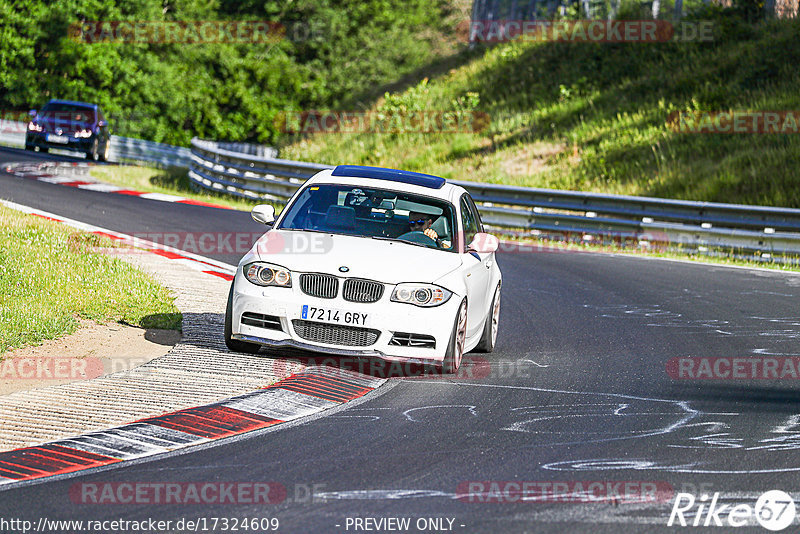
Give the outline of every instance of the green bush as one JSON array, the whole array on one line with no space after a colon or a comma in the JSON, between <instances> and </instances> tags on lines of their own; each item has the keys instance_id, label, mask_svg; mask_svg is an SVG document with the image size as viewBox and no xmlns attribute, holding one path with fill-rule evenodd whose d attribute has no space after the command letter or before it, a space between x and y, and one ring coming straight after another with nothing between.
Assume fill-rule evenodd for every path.
<instances>
[{"instance_id":1,"label":"green bush","mask_svg":"<svg viewBox=\"0 0 800 534\"><path fill-rule=\"evenodd\" d=\"M186 146L193 136L222 140L275 143L280 135L276 119L281 112L340 105L429 63L441 52L442 43L453 42L452 4L445 0L300 0L293 2L266 0L244 2L185 0L166 2L107 0L0 0L0 109L21 111L37 108L52 97L97 102L110 118L113 133ZM70 28L88 21L204 21L208 20L272 21L280 23L286 31L284 39L260 43L185 44L165 43L84 42L69 36Z\"/></svg>"}]
</instances>

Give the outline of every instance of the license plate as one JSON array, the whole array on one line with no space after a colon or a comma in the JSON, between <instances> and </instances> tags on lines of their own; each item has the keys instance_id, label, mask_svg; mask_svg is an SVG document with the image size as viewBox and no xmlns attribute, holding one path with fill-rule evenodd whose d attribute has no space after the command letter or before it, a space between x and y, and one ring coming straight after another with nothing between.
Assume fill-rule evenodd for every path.
<instances>
[{"instance_id":1,"label":"license plate","mask_svg":"<svg viewBox=\"0 0 800 534\"><path fill-rule=\"evenodd\" d=\"M46 138L48 142L63 144L67 144L69 142L69 138L65 136L61 136L52 134L47 134Z\"/></svg>"},{"instance_id":2,"label":"license plate","mask_svg":"<svg viewBox=\"0 0 800 534\"><path fill-rule=\"evenodd\" d=\"M354 326L365 326L368 322L368 313L346 311L332 308L325 308L306 305L302 305L301 314L302 319L313 321L318 321L330 323Z\"/></svg>"}]
</instances>

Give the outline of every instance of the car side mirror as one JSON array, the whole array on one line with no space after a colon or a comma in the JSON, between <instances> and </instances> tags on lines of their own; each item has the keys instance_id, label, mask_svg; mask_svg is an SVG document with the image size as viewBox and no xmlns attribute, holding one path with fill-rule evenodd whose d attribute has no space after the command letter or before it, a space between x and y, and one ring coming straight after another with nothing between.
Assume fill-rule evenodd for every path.
<instances>
[{"instance_id":1,"label":"car side mirror","mask_svg":"<svg viewBox=\"0 0 800 534\"><path fill-rule=\"evenodd\" d=\"M261 204L256 206L252 209L251 214L252 218L257 222L267 225L272 225L275 220L275 210L274 206L267 204Z\"/></svg>"},{"instance_id":2,"label":"car side mirror","mask_svg":"<svg viewBox=\"0 0 800 534\"><path fill-rule=\"evenodd\" d=\"M33 109L29 111L29 116L34 117L37 115L37 110Z\"/></svg>"},{"instance_id":3,"label":"car side mirror","mask_svg":"<svg viewBox=\"0 0 800 534\"><path fill-rule=\"evenodd\" d=\"M486 233L476 233L472 241L467 248L467 252L488 253L493 253L497 251L499 247L499 240L496 236Z\"/></svg>"}]
</instances>

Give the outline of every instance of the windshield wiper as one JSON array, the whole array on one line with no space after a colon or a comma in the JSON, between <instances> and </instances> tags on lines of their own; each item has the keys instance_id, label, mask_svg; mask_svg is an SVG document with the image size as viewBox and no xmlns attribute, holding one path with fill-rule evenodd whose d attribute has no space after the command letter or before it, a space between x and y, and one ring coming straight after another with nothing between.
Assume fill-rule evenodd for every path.
<instances>
[{"instance_id":1,"label":"windshield wiper","mask_svg":"<svg viewBox=\"0 0 800 534\"><path fill-rule=\"evenodd\" d=\"M399 242L416 246L432 249L437 249L439 247L426 245L422 243L418 243L416 242L382 236L371 236L373 239Z\"/></svg>"},{"instance_id":2,"label":"windshield wiper","mask_svg":"<svg viewBox=\"0 0 800 534\"><path fill-rule=\"evenodd\" d=\"M280 228L277 230L297 231L301 231L317 233L325 233L323 234L334 233L329 231L325 230L301 228Z\"/></svg>"}]
</instances>

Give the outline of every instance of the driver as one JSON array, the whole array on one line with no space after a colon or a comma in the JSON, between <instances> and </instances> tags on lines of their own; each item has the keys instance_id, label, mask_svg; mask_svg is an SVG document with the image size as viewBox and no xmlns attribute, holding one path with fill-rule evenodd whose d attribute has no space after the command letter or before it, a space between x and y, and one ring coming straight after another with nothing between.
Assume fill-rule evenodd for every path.
<instances>
[{"instance_id":1,"label":"driver","mask_svg":"<svg viewBox=\"0 0 800 534\"><path fill-rule=\"evenodd\" d=\"M438 247L450 248L449 242L442 241L439 237L436 231L431 228L434 221L434 216L430 214L413 211L409 211L409 225L410 231L419 231L423 233L434 241Z\"/></svg>"},{"instance_id":2,"label":"driver","mask_svg":"<svg viewBox=\"0 0 800 534\"><path fill-rule=\"evenodd\" d=\"M433 220L432 215L411 211L409 214L409 223L410 231L420 231L438 243L438 235L431 227Z\"/></svg>"}]
</instances>

